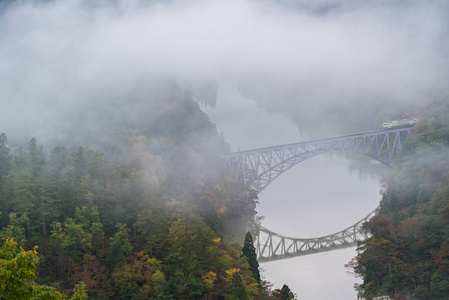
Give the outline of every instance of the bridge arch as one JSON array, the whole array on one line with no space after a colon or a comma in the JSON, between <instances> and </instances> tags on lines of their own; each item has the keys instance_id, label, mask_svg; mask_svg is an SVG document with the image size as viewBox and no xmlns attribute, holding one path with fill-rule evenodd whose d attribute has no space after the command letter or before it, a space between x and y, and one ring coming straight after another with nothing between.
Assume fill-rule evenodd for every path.
<instances>
[{"instance_id":1,"label":"bridge arch","mask_svg":"<svg viewBox=\"0 0 449 300\"><path fill-rule=\"evenodd\" d=\"M224 167L231 171L235 178L259 193L282 174L294 166L308 159L321 154L337 151L348 151L366 155L381 162L390 168L395 155L402 151L402 142L412 134L412 127L395 129L374 131L326 139L284 145L238 152L223 155ZM353 225L336 233L316 238L291 238L271 231L259 225L251 229L255 237L255 245L259 261L263 262L282 259L315 253L356 246L358 242L363 241L371 235L362 229L362 225L377 213L377 209Z\"/></svg>"},{"instance_id":2,"label":"bridge arch","mask_svg":"<svg viewBox=\"0 0 449 300\"><path fill-rule=\"evenodd\" d=\"M289 258L316 253L324 252L356 246L360 242L371 236L370 233L366 231L362 227L364 223L377 214L378 208L353 225L336 233L316 238L295 238L287 237L269 230L260 225L254 226L251 230L255 238L255 247L259 262L265 262Z\"/></svg>"},{"instance_id":3,"label":"bridge arch","mask_svg":"<svg viewBox=\"0 0 449 300\"><path fill-rule=\"evenodd\" d=\"M225 162L224 167L230 170L236 178L250 188L254 189L258 193L265 189L268 185L285 172L294 166L312 157L322 154L337 151L348 151L366 155L390 167L396 153L401 152L403 140L409 137L412 132L412 127L406 127L397 129L381 130L338 137L271 147L237 152L226 154L222 156Z\"/></svg>"}]
</instances>

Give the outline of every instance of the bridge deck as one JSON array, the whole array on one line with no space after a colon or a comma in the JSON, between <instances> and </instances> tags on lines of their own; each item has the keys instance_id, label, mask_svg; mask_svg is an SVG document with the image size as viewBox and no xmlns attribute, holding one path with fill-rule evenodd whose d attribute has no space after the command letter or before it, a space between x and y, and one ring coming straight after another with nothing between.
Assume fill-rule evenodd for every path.
<instances>
[{"instance_id":1,"label":"bridge deck","mask_svg":"<svg viewBox=\"0 0 449 300\"><path fill-rule=\"evenodd\" d=\"M320 154L335 151L351 151L369 156L389 166L392 162L393 156L397 153L401 152L403 140L410 136L412 131L412 127L405 127L403 128L384 130L379 130L342 136L276 146L236 152L221 155L224 160L224 167L233 172L233 176L249 187L259 192L261 191L275 179L284 172L295 165L307 159Z\"/></svg>"},{"instance_id":2,"label":"bridge deck","mask_svg":"<svg viewBox=\"0 0 449 300\"><path fill-rule=\"evenodd\" d=\"M313 145L319 143L324 143L328 142L342 139L362 137L367 136L365 137L371 136L374 134L379 134L395 132L405 129L409 130L414 126L408 126L397 129L379 130L371 131L340 136L329 138L318 139L314 140L294 143L285 144L281 145L266 147L259 148L247 150L239 151L228 153L224 153L220 156L225 159L232 157L236 157L251 154L272 151L277 150L281 150L287 148L291 148L299 146Z\"/></svg>"}]
</instances>

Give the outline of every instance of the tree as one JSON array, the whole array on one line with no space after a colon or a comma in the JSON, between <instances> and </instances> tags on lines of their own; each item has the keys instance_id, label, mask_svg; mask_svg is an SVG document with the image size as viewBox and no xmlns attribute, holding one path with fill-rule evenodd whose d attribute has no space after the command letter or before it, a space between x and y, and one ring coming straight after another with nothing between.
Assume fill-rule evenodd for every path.
<instances>
[{"instance_id":1,"label":"tree","mask_svg":"<svg viewBox=\"0 0 449 300\"><path fill-rule=\"evenodd\" d=\"M67 174L70 167L71 160L68 152L65 147L55 147L51 152L46 168L52 177L58 180L62 179Z\"/></svg>"},{"instance_id":2,"label":"tree","mask_svg":"<svg viewBox=\"0 0 449 300\"><path fill-rule=\"evenodd\" d=\"M39 261L36 249L28 251L23 250L20 246L20 250L17 249L17 243L12 239L7 239L0 249L0 299L21 299L25 300L38 299L59 300L66 299L66 296L58 291L54 288L46 285L38 285L33 281L36 277L36 271ZM70 300L87 300L87 295L84 290L84 284L80 283L75 286L73 297Z\"/></svg>"},{"instance_id":3,"label":"tree","mask_svg":"<svg viewBox=\"0 0 449 300\"><path fill-rule=\"evenodd\" d=\"M126 261L126 256L131 252L133 248L129 240L128 235L128 229L125 224L117 224L116 227L118 230L114 235L111 241L108 256L106 261L107 265L111 267L120 266Z\"/></svg>"},{"instance_id":4,"label":"tree","mask_svg":"<svg viewBox=\"0 0 449 300\"><path fill-rule=\"evenodd\" d=\"M227 300L242 300L249 299L249 298L246 291L245 286L243 283L242 276L237 272L239 271L235 271L232 276L228 293L225 298Z\"/></svg>"},{"instance_id":5,"label":"tree","mask_svg":"<svg viewBox=\"0 0 449 300\"><path fill-rule=\"evenodd\" d=\"M56 199L51 195L54 189L53 185L54 183L51 179L50 175L46 172L40 172L35 178L35 180L31 186L31 191L33 195L33 213L36 214L37 222L42 223L42 236L44 241L46 240L47 232L47 223L51 223L53 219L59 216L58 205L58 199Z\"/></svg>"},{"instance_id":6,"label":"tree","mask_svg":"<svg viewBox=\"0 0 449 300\"><path fill-rule=\"evenodd\" d=\"M257 256L255 248L253 242L253 238L250 232L247 232L245 238L244 245L242 251L242 256L246 257L250 266L250 270L252 271L253 276L256 280L259 285L261 283L259 267L259 264L257 260Z\"/></svg>"},{"instance_id":7,"label":"tree","mask_svg":"<svg viewBox=\"0 0 449 300\"><path fill-rule=\"evenodd\" d=\"M81 283L77 284L74 289L74 293L71 299L69 300L87 300L88 298L88 297L85 291L85 285L82 281Z\"/></svg>"},{"instance_id":8,"label":"tree","mask_svg":"<svg viewBox=\"0 0 449 300\"><path fill-rule=\"evenodd\" d=\"M11 160L9 154L9 150L7 138L5 134L1 132L0 137L0 182L1 182L2 177L8 174L9 173Z\"/></svg>"},{"instance_id":9,"label":"tree","mask_svg":"<svg viewBox=\"0 0 449 300\"><path fill-rule=\"evenodd\" d=\"M31 191L32 187L31 182L31 175L30 171L26 168L21 168L19 169L12 170L9 176L11 188L11 197L10 202L11 210L17 213L31 212L33 208L34 196Z\"/></svg>"},{"instance_id":10,"label":"tree","mask_svg":"<svg viewBox=\"0 0 449 300\"><path fill-rule=\"evenodd\" d=\"M288 286L285 284L284 284L281 290L280 300L292 300L296 299L295 296Z\"/></svg>"},{"instance_id":11,"label":"tree","mask_svg":"<svg viewBox=\"0 0 449 300\"><path fill-rule=\"evenodd\" d=\"M85 152L84 147L79 147L78 151L75 157L73 164L73 170L74 174L73 174L76 181L79 182L86 174L87 164L87 160Z\"/></svg>"},{"instance_id":12,"label":"tree","mask_svg":"<svg viewBox=\"0 0 449 300\"><path fill-rule=\"evenodd\" d=\"M83 256L87 253L89 253L92 247L92 235L88 231L88 229L85 229L83 224L77 224L76 221L71 218L67 218L64 227L64 232L61 243L61 247L66 251L72 260L79 262L81 261ZM54 236L57 232L53 232ZM58 227L54 227L55 229Z\"/></svg>"},{"instance_id":13,"label":"tree","mask_svg":"<svg viewBox=\"0 0 449 300\"><path fill-rule=\"evenodd\" d=\"M6 241L0 249L0 299L30 299L34 298L39 299L65 299L64 295L57 291L51 287L43 285L38 285L32 281L36 278L36 270L39 260L36 250L24 251L21 247L19 252L17 254L17 243L12 239L7 239Z\"/></svg>"},{"instance_id":14,"label":"tree","mask_svg":"<svg viewBox=\"0 0 449 300\"><path fill-rule=\"evenodd\" d=\"M15 169L21 169L26 167L27 161L27 155L23 148L22 147L18 147L14 152L13 163L13 165Z\"/></svg>"},{"instance_id":15,"label":"tree","mask_svg":"<svg viewBox=\"0 0 449 300\"><path fill-rule=\"evenodd\" d=\"M25 232L25 227L29 223L29 219L27 213L23 213L19 218L16 213L9 213L9 219L10 221L8 226L2 229L0 233L0 240L5 241L9 239L13 239L17 241L18 245L24 247L27 242Z\"/></svg>"},{"instance_id":16,"label":"tree","mask_svg":"<svg viewBox=\"0 0 449 300\"><path fill-rule=\"evenodd\" d=\"M115 267L111 276L114 282L114 285L120 293L134 291L134 293L139 294L139 299L148 299L155 293L158 287L164 285L166 282L166 278L162 271L163 263L155 258L151 258L143 251L139 252L121 266ZM139 289L137 290L133 287L138 284Z\"/></svg>"},{"instance_id":17,"label":"tree","mask_svg":"<svg viewBox=\"0 0 449 300\"><path fill-rule=\"evenodd\" d=\"M174 291L177 298L191 298L198 297L203 293L205 289L202 276L213 269L213 265L217 263L219 252L214 242L215 234L198 216L188 214L187 218L175 220L169 230L168 240L169 246L167 255L165 259L167 264L165 269L170 277L168 284Z\"/></svg>"},{"instance_id":18,"label":"tree","mask_svg":"<svg viewBox=\"0 0 449 300\"><path fill-rule=\"evenodd\" d=\"M449 189L449 120L446 116L449 112L449 101L445 98L433 102L429 108L421 114L419 123L414 127L412 136L405 141L398 161L386 182L386 190L380 205L379 214L363 225L365 229L373 235L359 245L357 257L349 264L364 281L359 287L367 299L380 295L392 296L396 294L415 295L421 299L448 299L449 267L449 249L447 245L449 229L449 207L448 203Z\"/></svg>"},{"instance_id":19,"label":"tree","mask_svg":"<svg viewBox=\"0 0 449 300\"><path fill-rule=\"evenodd\" d=\"M28 160L29 164L29 168L33 179L36 178L38 174L42 171L45 161L45 157L43 151L42 146L37 146L37 142L35 138L32 138L29 144Z\"/></svg>"}]
</instances>

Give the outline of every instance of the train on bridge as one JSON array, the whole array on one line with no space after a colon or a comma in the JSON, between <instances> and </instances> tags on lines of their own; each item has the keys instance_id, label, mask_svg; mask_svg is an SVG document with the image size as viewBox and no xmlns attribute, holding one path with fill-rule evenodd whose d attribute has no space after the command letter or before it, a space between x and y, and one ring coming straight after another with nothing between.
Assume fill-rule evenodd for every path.
<instances>
[{"instance_id":1,"label":"train on bridge","mask_svg":"<svg viewBox=\"0 0 449 300\"><path fill-rule=\"evenodd\" d=\"M390 129L402 127L412 126L420 120L417 118L411 118L409 119L404 119L389 121L383 123L382 126L385 129Z\"/></svg>"}]
</instances>

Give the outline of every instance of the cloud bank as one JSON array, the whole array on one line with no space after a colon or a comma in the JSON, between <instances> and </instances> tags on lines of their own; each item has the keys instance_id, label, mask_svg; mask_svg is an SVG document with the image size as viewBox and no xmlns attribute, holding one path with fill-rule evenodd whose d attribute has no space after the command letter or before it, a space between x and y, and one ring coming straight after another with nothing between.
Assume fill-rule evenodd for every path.
<instances>
[{"instance_id":1,"label":"cloud bank","mask_svg":"<svg viewBox=\"0 0 449 300\"><path fill-rule=\"evenodd\" d=\"M298 106L318 112L323 107L357 100L361 104L383 99L391 101L405 101L447 91L448 74L448 30L449 10L444 1L324 1L255 1L247 0L137 1L117 1L57 0L53 1L20 1L2 6L0 21L0 98L3 114L0 123L0 128L6 132L22 128L30 134L37 134L37 128L57 127L60 111L68 113L81 103L96 102L100 108L101 103L110 97L123 98L124 106L130 95L144 97L157 78L171 78L185 86L194 81L229 79L247 83L266 102L298 101Z\"/></svg>"}]
</instances>

